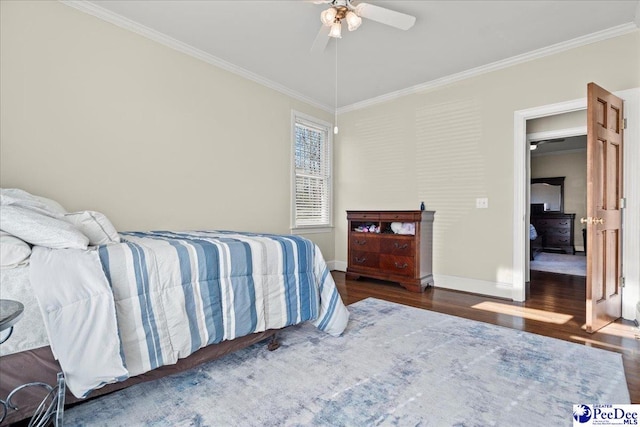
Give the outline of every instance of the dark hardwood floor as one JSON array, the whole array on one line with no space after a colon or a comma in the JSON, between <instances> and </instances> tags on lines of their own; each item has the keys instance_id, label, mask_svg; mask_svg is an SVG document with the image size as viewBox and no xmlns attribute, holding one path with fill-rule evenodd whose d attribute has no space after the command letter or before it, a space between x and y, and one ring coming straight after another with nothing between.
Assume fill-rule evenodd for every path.
<instances>
[{"instance_id":1,"label":"dark hardwood floor","mask_svg":"<svg viewBox=\"0 0 640 427\"><path fill-rule=\"evenodd\" d=\"M582 329L585 322L585 293L586 281L584 277L533 271L531 275L530 290L530 298L524 303L438 288L429 287L424 293L412 293L393 283L363 278L357 281L347 280L344 273L335 270L332 274L345 304L349 304L370 297L377 298L412 306L538 334L612 351L622 354L625 373L632 403L640 403L640 333L632 322L620 320L593 334L589 334ZM617 402L593 402L597 403L619 403Z\"/></svg>"}]
</instances>

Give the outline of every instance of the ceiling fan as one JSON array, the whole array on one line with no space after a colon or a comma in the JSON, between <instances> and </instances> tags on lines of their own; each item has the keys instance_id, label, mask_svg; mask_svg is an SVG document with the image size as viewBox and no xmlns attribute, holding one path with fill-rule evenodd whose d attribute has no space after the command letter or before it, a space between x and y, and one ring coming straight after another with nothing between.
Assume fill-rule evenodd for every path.
<instances>
[{"instance_id":1,"label":"ceiling fan","mask_svg":"<svg viewBox=\"0 0 640 427\"><path fill-rule=\"evenodd\" d=\"M362 18L368 19L403 30L408 30L414 25L416 18L410 15L367 3L359 3L354 6L350 0L315 0L314 4L330 4L329 8L324 10L321 14L321 20L323 24L315 40L311 50L313 52L321 52L325 49L330 37L337 38L341 38L342 21L346 22L349 31L355 31L362 23Z\"/></svg>"},{"instance_id":2,"label":"ceiling fan","mask_svg":"<svg viewBox=\"0 0 640 427\"><path fill-rule=\"evenodd\" d=\"M556 138L554 139L543 140L535 141L530 143L530 150L534 150L538 148L538 146L547 143L554 143L561 142L565 141L565 138Z\"/></svg>"}]
</instances>

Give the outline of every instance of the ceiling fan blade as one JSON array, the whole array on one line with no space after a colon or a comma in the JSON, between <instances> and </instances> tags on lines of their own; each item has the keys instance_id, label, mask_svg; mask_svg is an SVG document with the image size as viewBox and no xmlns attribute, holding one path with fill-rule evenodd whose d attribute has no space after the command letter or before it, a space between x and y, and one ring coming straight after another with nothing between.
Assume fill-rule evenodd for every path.
<instances>
[{"instance_id":1,"label":"ceiling fan blade","mask_svg":"<svg viewBox=\"0 0 640 427\"><path fill-rule=\"evenodd\" d=\"M322 53L325 49L329 41L329 35L330 27L322 25L313 43L311 50L312 53Z\"/></svg>"},{"instance_id":2,"label":"ceiling fan blade","mask_svg":"<svg viewBox=\"0 0 640 427\"><path fill-rule=\"evenodd\" d=\"M366 3L359 3L356 7L356 14L362 17L403 30L408 30L415 24L416 18L413 16L374 5Z\"/></svg>"},{"instance_id":3,"label":"ceiling fan blade","mask_svg":"<svg viewBox=\"0 0 640 427\"><path fill-rule=\"evenodd\" d=\"M531 143L534 145L539 145L547 143L554 143L561 142L565 141L565 138L556 138L554 139L550 139L535 141Z\"/></svg>"}]
</instances>

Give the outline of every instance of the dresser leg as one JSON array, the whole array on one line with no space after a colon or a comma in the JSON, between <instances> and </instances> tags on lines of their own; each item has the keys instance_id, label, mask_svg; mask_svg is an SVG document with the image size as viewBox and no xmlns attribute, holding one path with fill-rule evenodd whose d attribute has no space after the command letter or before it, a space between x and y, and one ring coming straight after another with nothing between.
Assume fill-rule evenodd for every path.
<instances>
[{"instance_id":1,"label":"dresser leg","mask_svg":"<svg viewBox=\"0 0 640 427\"><path fill-rule=\"evenodd\" d=\"M418 282L399 282L401 286L408 290L412 292L420 293L425 291L427 287L435 285L434 284L432 273L424 277Z\"/></svg>"},{"instance_id":2,"label":"dresser leg","mask_svg":"<svg viewBox=\"0 0 640 427\"><path fill-rule=\"evenodd\" d=\"M401 287L402 286L409 291L412 292L420 293L425 291L428 286L427 283L423 285L419 284L400 283Z\"/></svg>"},{"instance_id":3,"label":"dresser leg","mask_svg":"<svg viewBox=\"0 0 640 427\"><path fill-rule=\"evenodd\" d=\"M346 273L346 279L349 280L358 280L361 276L357 274L351 273Z\"/></svg>"}]
</instances>

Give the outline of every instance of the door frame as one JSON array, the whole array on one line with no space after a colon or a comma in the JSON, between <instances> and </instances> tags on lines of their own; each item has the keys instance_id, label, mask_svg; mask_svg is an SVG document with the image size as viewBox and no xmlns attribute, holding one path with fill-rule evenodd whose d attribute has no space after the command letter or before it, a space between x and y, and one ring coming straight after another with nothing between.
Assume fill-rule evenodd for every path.
<instances>
[{"instance_id":1,"label":"door frame","mask_svg":"<svg viewBox=\"0 0 640 427\"><path fill-rule=\"evenodd\" d=\"M528 260L526 252L528 234L527 225L528 221L527 196L528 177L530 170L526 128L527 120L587 109L587 97L579 99L521 110L514 111L514 178L513 241L512 300L517 301L526 301L526 285ZM637 262L640 257L640 241L631 237L640 235L640 169L630 164L631 160L640 158L640 122L629 119L625 131L623 192L627 202L623 215L623 248L622 271L626 281L622 297L622 314L625 319L635 319L635 305L640 299L640 267ZM640 117L640 87L613 93L617 96L625 101L625 117L630 118Z\"/></svg>"}]
</instances>

